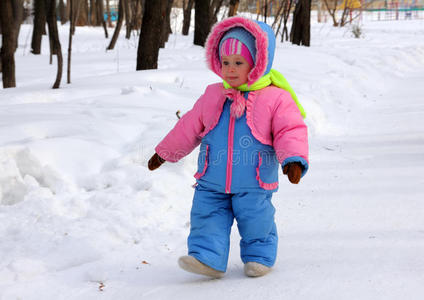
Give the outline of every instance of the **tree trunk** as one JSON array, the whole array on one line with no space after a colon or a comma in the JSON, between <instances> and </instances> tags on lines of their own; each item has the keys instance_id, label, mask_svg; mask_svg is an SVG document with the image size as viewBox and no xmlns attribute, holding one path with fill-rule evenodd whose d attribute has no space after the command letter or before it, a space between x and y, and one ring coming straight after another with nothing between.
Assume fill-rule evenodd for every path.
<instances>
[{"instance_id":1,"label":"tree trunk","mask_svg":"<svg viewBox=\"0 0 424 300\"><path fill-rule=\"evenodd\" d=\"M126 33L125 38L130 40L132 28L131 26L132 14L130 7L130 0L124 0L123 5L124 3L124 10L126 29Z\"/></svg>"},{"instance_id":2,"label":"tree trunk","mask_svg":"<svg viewBox=\"0 0 424 300\"><path fill-rule=\"evenodd\" d=\"M291 7L292 9L293 0L289 0L288 5L286 1L286 7L287 7L284 11L283 15L284 23L283 30L281 38L281 42L286 41L289 39L287 24L290 15Z\"/></svg>"},{"instance_id":3,"label":"tree trunk","mask_svg":"<svg viewBox=\"0 0 424 300\"><path fill-rule=\"evenodd\" d=\"M77 20L79 16L80 11L80 6L82 5L82 1L86 1L84 0L73 0L72 3L72 7L71 5L70 10L72 10L72 22L70 22L71 30L73 36L75 33L75 29Z\"/></svg>"},{"instance_id":4,"label":"tree trunk","mask_svg":"<svg viewBox=\"0 0 424 300\"><path fill-rule=\"evenodd\" d=\"M290 35L290 39L293 44L308 46L310 45L310 18L311 0L299 0L296 5L295 10L293 14L293 21Z\"/></svg>"},{"instance_id":5,"label":"tree trunk","mask_svg":"<svg viewBox=\"0 0 424 300\"><path fill-rule=\"evenodd\" d=\"M194 41L194 45L198 45L203 47L205 43L211 28L211 24L210 22L211 18L210 13L211 15L209 0L195 0L195 22Z\"/></svg>"},{"instance_id":6,"label":"tree trunk","mask_svg":"<svg viewBox=\"0 0 424 300\"><path fill-rule=\"evenodd\" d=\"M109 28L113 28L114 26L112 22L112 13L110 7L110 0L106 0L107 19L107 25Z\"/></svg>"},{"instance_id":7,"label":"tree trunk","mask_svg":"<svg viewBox=\"0 0 424 300\"><path fill-rule=\"evenodd\" d=\"M97 22L97 8L95 4L96 1L94 0L88 0L90 1L89 12L89 25L94 26L96 26Z\"/></svg>"},{"instance_id":8,"label":"tree trunk","mask_svg":"<svg viewBox=\"0 0 424 300\"><path fill-rule=\"evenodd\" d=\"M194 0L188 0L187 6L184 7L183 19L183 23L182 34L184 35L188 35L190 26L191 18L191 14L194 2Z\"/></svg>"},{"instance_id":9,"label":"tree trunk","mask_svg":"<svg viewBox=\"0 0 424 300\"><path fill-rule=\"evenodd\" d=\"M286 2L286 0L281 1L281 2L275 15L274 22L273 22L271 27L275 30L275 26L279 23L277 30L275 31L275 35L277 36L279 32L280 28L282 22L281 21L283 13L283 9Z\"/></svg>"},{"instance_id":10,"label":"tree trunk","mask_svg":"<svg viewBox=\"0 0 424 300\"><path fill-rule=\"evenodd\" d=\"M77 14L77 17L75 26L86 26L88 23L88 0L80 0L81 2L79 6L79 10Z\"/></svg>"},{"instance_id":11,"label":"tree trunk","mask_svg":"<svg viewBox=\"0 0 424 300\"><path fill-rule=\"evenodd\" d=\"M45 1L46 19L48 27L49 32L48 36L49 40L50 56L50 60L49 63L52 64L53 64L53 55L54 55L58 54L56 52L57 49L55 45L53 33L51 26L51 19L49 19L51 12L51 2L56 0L43 0Z\"/></svg>"},{"instance_id":12,"label":"tree trunk","mask_svg":"<svg viewBox=\"0 0 424 300\"><path fill-rule=\"evenodd\" d=\"M67 83L70 84L71 82L71 63L72 45L72 38L73 34L72 33L72 29L74 21L73 15L73 11L74 10L70 9L70 17L69 15L70 22L70 26L68 44L68 49L67 68ZM73 0L67 0L70 2L70 5L72 8L73 4Z\"/></svg>"},{"instance_id":13,"label":"tree trunk","mask_svg":"<svg viewBox=\"0 0 424 300\"><path fill-rule=\"evenodd\" d=\"M228 17L235 16L237 13L238 8L240 0L230 0L229 8Z\"/></svg>"},{"instance_id":14,"label":"tree trunk","mask_svg":"<svg viewBox=\"0 0 424 300\"><path fill-rule=\"evenodd\" d=\"M59 17L62 25L64 24L68 21L66 13L66 7L63 0L60 0L59 3Z\"/></svg>"},{"instance_id":15,"label":"tree trunk","mask_svg":"<svg viewBox=\"0 0 424 300\"><path fill-rule=\"evenodd\" d=\"M223 0L213 0L211 5L210 6L210 10L209 15L210 13L209 27L210 27L217 22L217 16L223 3Z\"/></svg>"},{"instance_id":16,"label":"tree trunk","mask_svg":"<svg viewBox=\"0 0 424 300\"><path fill-rule=\"evenodd\" d=\"M14 23L16 31L16 48L18 48L18 39L20 31L20 28L23 21L24 13L24 9L23 4L24 0L15 0L11 3L13 3L14 19Z\"/></svg>"},{"instance_id":17,"label":"tree trunk","mask_svg":"<svg viewBox=\"0 0 424 300\"><path fill-rule=\"evenodd\" d=\"M105 34L105 38L108 38L108 33L105 19L104 18L104 7L103 0L96 0L96 5L97 19L98 23L95 25L98 26L102 25L104 29Z\"/></svg>"},{"instance_id":18,"label":"tree trunk","mask_svg":"<svg viewBox=\"0 0 424 300\"><path fill-rule=\"evenodd\" d=\"M133 0L132 3L133 4L132 11L133 11L131 21L131 30L135 30L137 31L137 35L139 35L139 31L141 26L142 16L142 1L140 0Z\"/></svg>"},{"instance_id":19,"label":"tree trunk","mask_svg":"<svg viewBox=\"0 0 424 300\"><path fill-rule=\"evenodd\" d=\"M345 1L343 12L340 20L340 27L344 27L342 26L346 25L347 21L347 17L348 17L350 12L351 12L350 6L349 5L351 4L347 4Z\"/></svg>"},{"instance_id":20,"label":"tree trunk","mask_svg":"<svg viewBox=\"0 0 424 300\"><path fill-rule=\"evenodd\" d=\"M329 0L323 0L324 3L327 10L332 18L333 22L333 26L336 27L340 24L339 23L337 20L337 15L336 17L338 2L338 0L332 0L333 7L331 9L330 7Z\"/></svg>"},{"instance_id":21,"label":"tree trunk","mask_svg":"<svg viewBox=\"0 0 424 300\"><path fill-rule=\"evenodd\" d=\"M169 36L172 32L171 26L170 23L170 16L173 3L173 0L168 0L167 7L166 6L165 16L163 24L163 28L161 30L161 37L160 48L164 48L165 47L165 43L168 41L169 37Z\"/></svg>"},{"instance_id":22,"label":"tree trunk","mask_svg":"<svg viewBox=\"0 0 424 300\"><path fill-rule=\"evenodd\" d=\"M0 0L0 20L2 31L2 46L0 52L2 68L2 74L3 88L9 88L16 87L15 70L15 65L14 54L16 49L16 45L17 37L16 28L14 16L15 14L14 9L13 0Z\"/></svg>"},{"instance_id":23,"label":"tree trunk","mask_svg":"<svg viewBox=\"0 0 424 300\"><path fill-rule=\"evenodd\" d=\"M267 20L268 6L268 0L265 0L264 9L264 21L266 24Z\"/></svg>"},{"instance_id":24,"label":"tree trunk","mask_svg":"<svg viewBox=\"0 0 424 300\"><path fill-rule=\"evenodd\" d=\"M57 27L56 4L56 0L46 0L46 7L47 11L46 11L48 27L49 31L49 36L51 36L53 50L52 52L57 56L57 60L58 66L56 79L53 86L53 89L59 88L62 76L63 62L61 46L59 39L58 31Z\"/></svg>"},{"instance_id":25,"label":"tree trunk","mask_svg":"<svg viewBox=\"0 0 424 300\"><path fill-rule=\"evenodd\" d=\"M165 20L165 15L168 4L168 0L157 0L153 1L146 1L143 16L143 20L139 40L137 55L137 63L136 70L157 69L158 56L161 39L161 29L163 28L163 24Z\"/></svg>"},{"instance_id":26,"label":"tree trunk","mask_svg":"<svg viewBox=\"0 0 424 300\"><path fill-rule=\"evenodd\" d=\"M32 48L31 52L36 55L41 53L41 51L42 35L46 33L45 32L46 17L45 2L44 0L35 0L34 3L34 23L33 28L31 48Z\"/></svg>"},{"instance_id":27,"label":"tree trunk","mask_svg":"<svg viewBox=\"0 0 424 300\"><path fill-rule=\"evenodd\" d=\"M113 50L115 46L117 39L118 39L120 30L122 26L122 24L124 17L124 10L123 1L125 0L119 0L118 11L118 19L116 27L110 43L108 47L107 46L107 50Z\"/></svg>"},{"instance_id":28,"label":"tree trunk","mask_svg":"<svg viewBox=\"0 0 424 300\"><path fill-rule=\"evenodd\" d=\"M106 10L107 18L106 23L107 21L107 26L111 28L112 26L113 28L112 24L111 19L110 4L109 1L111 0L106 0Z\"/></svg>"}]
</instances>

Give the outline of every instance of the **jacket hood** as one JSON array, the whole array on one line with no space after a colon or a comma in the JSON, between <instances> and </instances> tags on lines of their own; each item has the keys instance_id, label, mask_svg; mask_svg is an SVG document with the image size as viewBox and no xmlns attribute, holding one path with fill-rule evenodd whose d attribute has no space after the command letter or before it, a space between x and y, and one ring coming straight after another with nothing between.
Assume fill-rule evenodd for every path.
<instances>
[{"instance_id":1,"label":"jacket hood","mask_svg":"<svg viewBox=\"0 0 424 300\"><path fill-rule=\"evenodd\" d=\"M254 59L255 65L249 73L248 76L248 85L251 85L263 76L269 73L271 69L275 50L275 38L274 33L271 27L265 23L248 19L243 17L235 16L226 19L214 25L208 37L205 45L206 51L206 58L208 66L212 71L222 78L221 64L218 51L220 42L225 33L231 29L237 27L241 27L248 31L255 39L256 55Z\"/></svg>"}]
</instances>

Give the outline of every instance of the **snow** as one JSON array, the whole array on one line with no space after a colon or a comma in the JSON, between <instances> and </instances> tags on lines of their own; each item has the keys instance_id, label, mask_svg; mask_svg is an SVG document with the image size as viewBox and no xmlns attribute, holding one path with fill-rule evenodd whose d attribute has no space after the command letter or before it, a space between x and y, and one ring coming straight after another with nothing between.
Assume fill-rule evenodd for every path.
<instances>
[{"instance_id":1,"label":"snow","mask_svg":"<svg viewBox=\"0 0 424 300\"><path fill-rule=\"evenodd\" d=\"M0 90L0 299L343 299L421 299L424 294L424 177L422 173L424 166L424 106L422 99L424 92L424 20L374 22L364 19L362 39L353 38L348 28L334 28L329 24L312 24L312 45L308 48L279 42L274 67L283 73L295 89L308 114L306 121L310 131L310 169L299 185L293 185L280 173L280 190L273 196L280 239L277 264L269 275L255 279L245 277L239 255L237 227L233 228L229 267L224 279L212 280L181 271L176 264L178 256L185 255L197 154L197 150L178 163L167 163L154 172L147 171L147 163L155 146L177 121L176 111L187 112L202 93L206 85L220 80L205 66L203 48L191 45L193 36L171 35L165 49L160 51L159 70L135 72L137 38L119 39L115 50L106 52L107 41L101 28L77 28L73 43L72 84L67 85L65 75L60 90L51 90L56 73L56 64L49 65L48 41L44 38L42 56L29 55L29 25L23 25L16 57L17 88ZM59 26L65 60L69 27Z\"/></svg>"}]
</instances>

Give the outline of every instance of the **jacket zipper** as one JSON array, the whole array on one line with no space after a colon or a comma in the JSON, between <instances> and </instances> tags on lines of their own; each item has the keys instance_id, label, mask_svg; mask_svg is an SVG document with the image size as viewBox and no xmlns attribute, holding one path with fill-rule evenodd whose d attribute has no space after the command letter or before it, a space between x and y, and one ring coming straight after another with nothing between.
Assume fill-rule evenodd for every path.
<instances>
[{"instance_id":1,"label":"jacket zipper","mask_svg":"<svg viewBox=\"0 0 424 300\"><path fill-rule=\"evenodd\" d=\"M235 120L235 116L230 115L229 125L228 134L228 145L227 158L226 179L226 185L225 192L230 194L231 190L232 172L233 152L234 134Z\"/></svg>"},{"instance_id":2,"label":"jacket zipper","mask_svg":"<svg viewBox=\"0 0 424 300\"><path fill-rule=\"evenodd\" d=\"M234 126L236 119L235 117L230 114L230 122L228 126L228 138L227 169L227 176L225 186L225 191L227 194L231 193L231 182L233 170L233 156L234 136Z\"/></svg>"}]
</instances>

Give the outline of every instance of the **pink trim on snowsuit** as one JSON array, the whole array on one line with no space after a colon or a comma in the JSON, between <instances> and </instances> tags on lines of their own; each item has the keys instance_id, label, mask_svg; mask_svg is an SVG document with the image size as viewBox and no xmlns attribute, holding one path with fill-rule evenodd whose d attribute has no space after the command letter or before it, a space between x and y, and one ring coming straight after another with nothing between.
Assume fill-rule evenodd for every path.
<instances>
[{"instance_id":1,"label":"pink trim on snowsuit","mask_svg":"<svg viewBox=\"0 0 424 300\"><path fill-rule=\"evenodd\" d=\"M260 154L258 154L259 159L259 163L256 169L256 178L259 183L259 186L266 190L273 190L277 188L278 186L278 182L268 183L263 182L260 176L260 168L262 164L262 158Z\"/></svg>"},{"instance_id":2,"label":"pink trim on snowsuit","mask_svg":"<svg viewBox=\"0 0 424 300\"><path fill-rule=\"evenodd\" d=\"M209 145L207 145L206 148L205 159L204 166L202 172L195 172L197 173L193 176L197 179L200 179L205 173L207 169L208 165L208 159Z\"/></svg>"}]
</instances>

